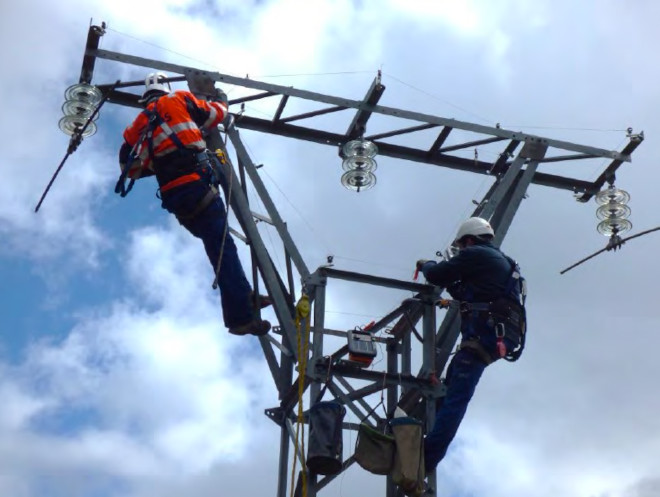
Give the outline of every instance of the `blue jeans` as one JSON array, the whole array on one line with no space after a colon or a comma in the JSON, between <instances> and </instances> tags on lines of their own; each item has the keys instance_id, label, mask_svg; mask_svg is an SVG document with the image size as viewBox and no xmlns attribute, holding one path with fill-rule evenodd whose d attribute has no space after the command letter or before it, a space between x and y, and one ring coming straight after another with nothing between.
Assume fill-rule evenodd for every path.
<instances>
[{"instance_id":1,"label":"blue jeans","mask_svg":"<svg viewBox=\"0 0 660 497\"><path fill-rule=\"evenodd\" d=\"M174 188L161 194L163 208L177 216L180 223L193 235L202 240L209 260L215 272L219 259L227 221L227 217L223 202L219 195L202 211L192 218L184 218L188 214L192 213L210 189L205 181L194 181ZM251 295L252 290L243 270L233 238L227 231L222 252L218 283L220 289L223 314L225 326L230 328L246 324L254 318L254 310Z\"/></svg>"},{"instance_id":2,"label":"blue jeans","mask_svg":"<svg viewBox=\"0 0 660 497\"><path fill-rule=\"evenodd\" d=\"M437 465L444 457L450 444L454 438L465 414L470 401L483 372L487 365L475 352L469 349L461 349L454 356L448 367L446 378L447 392L438 409L433 427L426 437L425 442L425 464L427 472L435 469ZM489 351L494 353L496 349L496 339L494 330L481 328L481 344ZM507 350L513 350L517 342L505 336L504 340ZM472 330L463 330L464 340L468 331L467 336L473 335Z\"/></svg>"}]
</instances>

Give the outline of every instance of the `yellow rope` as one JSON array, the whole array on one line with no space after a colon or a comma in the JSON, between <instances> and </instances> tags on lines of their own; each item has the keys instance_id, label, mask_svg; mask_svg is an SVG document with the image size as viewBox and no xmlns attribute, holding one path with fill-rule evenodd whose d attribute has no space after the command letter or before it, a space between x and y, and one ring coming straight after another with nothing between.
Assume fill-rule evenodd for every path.
<instances>
[{"instance_id":1,"label":"yellow rope","mask_svg":"<svg viewBox=\"0 0 660 497\"><path fill-rule=\"evenodd\" d=\"M215 268L215 275L212 287L214 289L218 288L222 259L229 227L228 220L228 216L226 216L219 254L218 260ZM229 170L229 181L226 206L227 212L230 208L233 182L232 180L233 176L233 171ZM227 160L223 150L219 148L214 153L222 165L226 165ZM224 174L224 171L218 171L218 173Z\"/></svg>"},{"instance_id":2,"label":"yellow rope","mask_svg":"<svg viewBox=\"0 0 660 497\"><path fill-rule=\"evenodd\" d=\"M305 376L307 364L311 321L310 316L310 304L309 297L303 293L296 306L296 314L295 323L297 330L297 348L299 361L298 398L298 408L295 438L296 446L300 447L301 460L305 461L303 398L305 387ZM290 496L293 497L295 482L295 471L298 458L294 450L294 458L292 466L291 479L291 487ZM302 475L302 497L307 497L307 488L306 471L303 466L301 473ZM301 330L303 320L305 323L305 327L304 334Z\"/></svg>"}]
</instances>

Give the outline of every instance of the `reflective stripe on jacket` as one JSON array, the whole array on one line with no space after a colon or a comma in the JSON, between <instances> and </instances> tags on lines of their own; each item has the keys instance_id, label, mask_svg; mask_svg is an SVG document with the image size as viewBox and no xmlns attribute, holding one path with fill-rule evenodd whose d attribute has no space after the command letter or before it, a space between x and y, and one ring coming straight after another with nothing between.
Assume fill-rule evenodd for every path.
<instances>
[{"instance_id":1,"label":"reflective stripe on jacket","mask_svg":"<svg viewBox=\"0 0 660 497\"><path fill-rule=\"evenodd\" d=\"M227 114L227 106L220 102L210 102L197 99L191 92L180 90L163 96L148 104L147 110L156 111L185 147L194 150L204 150L206 145L200 129L210 129L221 123ZM152 157L149 156L149 147L147 141L144 137L149 122L149 118L146 112L141 112L132 123L125 129L123 136L127 145L132 148L137 144L136 156L141 160L135 164L131 164L128 176L133 179L150 174L145 169L153 172ZM160 125L153 130L152 141L154 157L162 157L176 150L177 147ZM141 144L136 143L143 137Z\"/></svg>"}]
</instances>

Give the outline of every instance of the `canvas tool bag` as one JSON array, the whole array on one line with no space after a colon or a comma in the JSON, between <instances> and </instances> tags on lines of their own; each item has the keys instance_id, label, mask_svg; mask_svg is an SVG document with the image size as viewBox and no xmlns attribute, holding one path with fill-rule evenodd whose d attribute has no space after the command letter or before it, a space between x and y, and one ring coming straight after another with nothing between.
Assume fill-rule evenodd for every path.
<instances>
[{"instance_id":1,"label":"canvas tool bag","mask_svg":"<svg viewBox=\"0 0 660 497\"><path fill-rule=\"evenodd\" d=\"M364 423L361 423L358 432L354 456L357 463L366 470L374 474L383 475L389 474L393 467L395 448L395 440L393 436L387 434Z\"/></svg>"},{"instance_id":2,"label":"canvas tool bag","mask_svg":"<svg viewBox=\"0 0 660 497\"><path fill-rule=\"evenodd\" d=\"M329 401L323 401L315 403L309 410L309 422L310 428L307 461L307 467L311 472L324 475L332 475L341 471L342 465L342 423L346 412L345 407L337 402Z\"/></svg>"},{"instance_id":3,"label":"canvas tool bag","mask_svg":"<svg viewBox=\"0 0 660 497\"><path fill-rule=\"evenodd\" d=\"M400 487L409 495L417 495L422 493L424 487L425 467L422 423L418 420L410 417L398 417L391 420L390 423L396 446L392 475L393 482Z\"/></svg>"}]
</instances>

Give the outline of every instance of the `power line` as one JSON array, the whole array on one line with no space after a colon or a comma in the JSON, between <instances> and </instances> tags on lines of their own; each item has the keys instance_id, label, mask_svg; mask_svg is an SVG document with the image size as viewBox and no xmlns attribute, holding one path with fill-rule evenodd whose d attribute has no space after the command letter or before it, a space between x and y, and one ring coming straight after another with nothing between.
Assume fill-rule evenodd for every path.
<instances>
[{"instance_id":1,"label":"power line","mask_svg":"<svg viewBox=\"0 0 660 497\"><path fill-rule=\"evenodd\" d=\"M112 31L118 34L135 40L142 43L159 49L188 59L197 62L213 67L218 67L213 64L190 56L167 48L145 40L139 38L135 36L124 33L114 29L108 26L105 28L109 31Z\"/></svg>"},{"instance_id":2,"label":"power line","mask_svg":"<svg viewBox=\"0 0 660 497\"><path fill-rule=\"evenodd\" d=\"M393 79L401 84L421 93L432 98L452 107L462 112L472 116L484 122L491 123L495 121L485 118L466 109L452 103L444 99L437 95L417 87L398 78L388 73L383 72L383 74Z\"/></svg>"}]
</instances>

